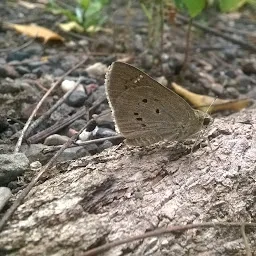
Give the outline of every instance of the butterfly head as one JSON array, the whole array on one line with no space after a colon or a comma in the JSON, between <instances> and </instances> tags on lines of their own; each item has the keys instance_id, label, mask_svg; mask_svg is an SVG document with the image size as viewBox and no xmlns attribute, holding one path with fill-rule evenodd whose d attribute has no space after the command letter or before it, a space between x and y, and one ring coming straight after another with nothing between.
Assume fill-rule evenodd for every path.
<instances>
[{"instance_id":1,"label":"butterfly head","mask_svg":"<svg viewBox=\"0 0 256 256\"><path fill-rule=\"evenodd\" d=\"M207 127L213 123L213 119L208 113L200 111L201 110L195 110L196 114L198 117L199 122L202 126L203 127Z\"/></svg>"}]
</instances>

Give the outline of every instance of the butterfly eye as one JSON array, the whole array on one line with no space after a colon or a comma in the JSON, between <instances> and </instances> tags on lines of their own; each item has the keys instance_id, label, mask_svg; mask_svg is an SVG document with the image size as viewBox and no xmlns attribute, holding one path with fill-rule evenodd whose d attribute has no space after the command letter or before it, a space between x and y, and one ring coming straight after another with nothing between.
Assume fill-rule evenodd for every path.
<instances>
[{"instance_id":1,"label":"butterfly eye","mask_svg":"<svg viewBox=\"0 0 256 256\"><path fill-rule=\"evenodd\" d=\"M207 126L208 125L211 123L211 118L207 117L205 117L203 121L203 125Z\"/></svg>"},{"instance_id":2,"label":"butterfly eye","mask_svg":"<svg viewBox=\"0 0 256 256\"><path fill-rule=\"evenodd\" d=\"M143 103L147 103L147 99L143 99L142 101Z\"/></svg>"}]
</instances>

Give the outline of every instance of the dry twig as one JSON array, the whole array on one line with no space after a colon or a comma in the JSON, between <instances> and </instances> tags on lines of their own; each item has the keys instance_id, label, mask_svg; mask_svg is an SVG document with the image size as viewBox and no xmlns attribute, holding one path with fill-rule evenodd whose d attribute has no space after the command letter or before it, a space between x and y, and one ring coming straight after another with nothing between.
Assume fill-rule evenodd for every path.
<instances>
[{"instance_id":1,"label":"dry twig","mask_svg":"<svg viewBox=\"0 0 256 256\"><path fill-rule=\"evenodd\" d=\"M36 114L38 110L41 106L44 101L57 86L61 83L64 78L74 70L83 64L87 59L86 57L84 60L80 62L71 69L68 71L56 81L50 89L49 89L38 103L24 126L15 148L14 152L19 152L23 139L28 128L32 120Z\"/></svg>"},{"instance_id":2,"label":"dry twig","mask_svg":"<svg viewBox=\"0 0 256 256\"><path fill-rule=\"evenodd\" d=\"M153 231L147 232L143 234L130 237L126 238L110 243L97 247L88 251L84 253L84 256L90 256L105 252L110 249L116 246L142 239L150 237L159 236L165 234L176 232L180 232L185 231L190 229L199 228L221 227L239 227L243 226L252 227L256 228L256 223L240 222L218 222L214 223L206 222L207 223L192 224L176 226L172 226L164 228L157 229Z\"/></svg>"},{"instance_id":3,"label":"dry twig","mask_svg":"<svg viewBox=\"0 0 256 256\"><path fill-rule=\"evenodd\" d=\"M36 120L31 125L28 129L25 135L25 138L29 136L29 135L32 131L34 129L47 118L65 101L71 94L74 90L76 90L82 80L80 76L74 87L70 90L62 97L47 111L40 117Z\"/></svg>"},{"instance_id":4,"label":"dry twig","mask_svg":"<svg viewBox=\"0 0 256 256\"><path fill-rule=\"evenodd\" d=\"M216 30L212 28L202 25L199 23L194 21L192 25L208 33L210 33L214 35L222 38L233 43L238 45L247 50L249 50L255 52L256 52L256 46L249 44L244 41L240 40L234 38L229 35L227 35L222 32ZM180 15L177 15L177 18L183 22L189 23L189 19Z\"/></svg>"}]
</instances>

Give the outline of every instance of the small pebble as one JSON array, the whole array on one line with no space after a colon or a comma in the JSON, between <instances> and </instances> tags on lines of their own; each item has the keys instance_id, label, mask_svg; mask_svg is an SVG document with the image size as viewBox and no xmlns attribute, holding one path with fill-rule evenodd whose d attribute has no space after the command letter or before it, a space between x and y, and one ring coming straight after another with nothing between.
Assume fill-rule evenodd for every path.
<instances>
[{"instance_id":1,"label":"small pebble","mask_svg":"<svg viewBox=\"0 0 256 256\"><path fill-rule=\"evenodd\" d=\"M237 82L236 87L240 93L247 93L251 88L253 84L253 83L250 77L243 75L242 75L237 78Z\"/></svg>"},{"instance_id":2,"label":"small pebble","mask_svg":"<svg viewBox=\"0 0 256 256\"><path fill-rule=\"evenodd\" d=\"M139 52L143 52L144 50L144 46L142 36L138 34L136 34L134 40L134 45L135 51Z\"/></svg>"},{"instance_id":3,"label":"small pebble","mask_svg":"<svg viewBox=\"0 0 256 256\"><path fill-rule=\"evenodd\" d=\"M79 135L79 139L82 141L86 141L90 139L88 138L90 138L92 133L85 130Z\"/></svg>"},{"instance_id":4,"label":"small pebble","mask_svg":"<svg viewBox=\"0 0 256 256\"><path fill-rule=\"evenodd\" d=\"M73 129L77 131L81 130L86 125L87 121L83 119L79 119L75 120L72 124L69 125L69 129Z\"/></svg>"},{"instance_id":5,"label":"small pebble","mask_svg":"<svg viewBox=\"0 0 256 256\"><path fill-rule=\"evenodd\" d=\"M242 69L245 74L249 75L256 74L256 61L254 60L255 61L250 61L245 63L244 65L243 63Z\"/></svg>"},{"instance_id":6,"label":"small pebble","mask_svg":"<svg viewBox=\"0 0 256 256\"><path fill-rule=\"evenodd\" d=\"M98 115L94 114L93 117L97 124L97 125L109 128L112 128L112 131L114 127L114 123L111 111L108 107L108 109L104 110Z\"/></svg>"},{"instance_id":7,"label":"small pebble","mask_svg":"<svg viewBox=\"0 0 256 256\"><path fill-rule=\"evenodd\" d=\"M163 76L156 78L156 81L162 85L165 86L169 85L168 84L168 83L167 79Z\"/></svg>"},{"instance_id":8,"label":"small pebble","mask_svg":"<svg viewBox=\"0 0 256 256\"><path fill-rule=\"evenodd\" d=\"M42 165L40 161L35 161L30 164L30 169L34 171L38 171L42 166Z\"/></svg>"},{"instance_id":9,"label":"small pebble","mask_svg":"<svg viewBox=\"0 0 256 256\"><path fill-rule=\"evenodd\" d=\"M46 63L42 61L32 61L28 63L28 66L32 68L30 69L34 69L40 67L44 64Z\"/></svg>"},{"instance_id":10,"label":"small pebble","mask_svg":"<svg viewBox=\"0 0 256 256\"><path fill-rule=\"evenodd\" d=\"M12 196L12 192L11 192L10 188L6 187L0 187L0 213L1 211L7 203L11 197Z\"/></svg>"},{"instance_id":11,"label":"small pebble","mask_svg":"<svg viewBox=\"0 0 256 256\"><path fill-rule=\"evenodd\" d=\"M41 77L41 76L43 73L43 71L41 67L39 67L32 70L33 75L34 73L37 77Z\"/></svg>"},{"instance_id":12,"label":"small pebble","mask_svg":"<svg viewBox=\"0 0 256 256\"><path fill-rule=\"evenodd\" d=\"M10 181L14 180L19 176L21 175L28 169L29 165L29 161L25 154L21 153L16 153L12 154L0 154L0 186L4 186L8 184Z\"/></svg>"},{"instance_id":13,"label":"small pebble","mask_svg":"<svg viewBox=\"0 0 256 256\"><path fill-rule=\"evenodd\" d=\"M78 131L74 129L70 128L69 127L67 134L68 137L71 137L78 133Z\"/></svg>"},{"instance_id":14,"label":"small pebble","mask_svg":"<svg viewBox=\"0 0 256 256\"><path fill-rule=\"evenodd\" d=\"M96 128L93 132L93 136L96 138L103 138L107 137L116 136L117 134L116 132L110 129L101 127L96 127Z\"/></svg>"},{"instance_id":15,"label":"small pebble","mask_svg":"<svg viewBox=\"0 0 256 256\"><path fill-rule=\"evenodd\" d=\"M86 98L87 98L85 93L81 91L75 91L73 92L72 92L70 96L65 100L67 101L65 101L67 105L74 107L80 107L84 105L85 103Z\"/></svg>"},{"instance_id":16,"label":"small pebble","mask_svg":"<svg viewBox=\"0 0 256 256\"><path fill-rule=\"evenodd\" d=\"M18 66L17 65L16 70L20 75L24 75L25 74L30 73L30 72L29 68L28 68L24 66Z\"/></svg>"},{"instance_id":17,"label":"small pebble","mask_svg":"<svg viewBox=\"0 0 256 256\"><path fill-rule=\"evenodd\" d=\"M78 146L76 147L72 147L65 149L63 153L58 157L57 161L60 162L67 161L83 157L89 155L90 155L87 149L82 146Z\"/></svg>"},{"instance_id":18,"label":"small pebble","mask_svg":"<svg viewBox=\"0 0 256 256\"><path fill-rule=\"evenodd\" d=\"M62 76L65 72L63 72L65 71L60 68L57 68L53 70L53 76L56 77Z\"/></svg>"},{"instance_id":19,"label":"small pebble","mask_svg":"<svg viewBox=\"0 0 256 256\"><path fill-rule=\"evenodd\" d=\"M0 65L0 77L6 77L15 78L19 77L19 74L13 66L7 65Z\"/></svg>"},{"instance_id":20,"label":"small pebble","mask_svg":"<svg viewBox=\"0 0 256 256\"><path fill-rule=\"evenodd\" d=\"M106 72L107 72L108 68L107 66L99 62L97 63L96 63L86 68L86 72L87 72L89 76L95 78L105 76Z\"/></svg>"},{"instance_id":21,"label":"small pebble","mask_svg":"<svg viewBox=\"0 0 256 256\"><path fill-rule=\"evenodd\" d=\"M212 83L212 88L211 86L212 91L219 95L221 95L223 93L224 89L222 85L218 83Z\"/></svg>"},{"instance_id":22,"label":"small pebble","mask_svg":"<svg viewBox=\"0 0 256 256\"><path fill-rule=\"evenodd\" d=\"M141 56L141 64L143 68L147 69L151 69L153 65L154 61L154 59L153 55L152 55L148 53L147 53Z\"/></svg>"},{"instance_id":23,"label":"small pebble","mask_svg":"<svg viewBox=\"0 0 256 256\"><path fill-rule=\"evenodd\" d=\"M69 139L69 137L62 135L57 134L53 134L49 136L45 139L44 144L45 145L51 146L56 145L62 145L68 141Z\"/></svg>"},{"instance_id":24,"label":"small pebble","mask_svg":"<svg viewBox=\"0 0 256 256\"><path fill-rule=\"evenodd\" d=\"M113 146L113 143L111 141L107 140L103 142L99 147L99 152L100 152Z\"/></svg>"},{"instance_id":25,"label":"small pebble","mask_svg":"<svg viewBox=\"0 0 256 256\"><path fill-rule=\"evenodd\" d=\"M72 80L64 80L61 85L61 88L65 93L74 88L76 84L76 82ZM76 89L76 91L80 91L85 92L83 85L80 84Z\"/></svg>"},{"instance_id":26,"label":"small pebble","mask_svg":"<svg viewBox=\"0 0 256 256\"><path fill-rule=\"evenodd\" d=\"M97 90L99 86L97 84L93 83L90 84L85 86L86 91L87 95L91 94L92 93L96 90Z\"/></svg>"},{"instance_id":27,"label":"small pebble","mask_svg":"<svg viewBox=\"0 0 256 256\"><path fill-rule=\"evenodd\" d=\"M21 61L31 57L31 53L27 51L15 51L17 52L12 52L7 55L7 60L8 62L13 61Z\"/></svg>"}]
</instances>

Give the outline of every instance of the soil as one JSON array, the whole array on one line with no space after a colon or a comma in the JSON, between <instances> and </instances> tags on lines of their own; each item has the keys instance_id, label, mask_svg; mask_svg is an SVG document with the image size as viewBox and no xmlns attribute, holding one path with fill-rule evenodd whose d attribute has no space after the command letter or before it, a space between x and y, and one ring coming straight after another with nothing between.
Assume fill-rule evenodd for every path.
<instances>
[{"instance_id":1,"label":"soil","mask_svg":"<svg viewBox=\"0 0 256 256\"><path fill-rule=\"evenodd\" d=\"M86 131L79 138L81 142L117 135L105 93L104 79L107 67L116 60L130 63L156 79L167 81L166 86L170 88L173 81L193 92L223 99L236 99L249 98L253 102L256 97L256 30L255 9L247 7L236 13L222 14L213 9L207 11L195 21L192 27L188 59L184 66L188 25L179 13L173 21L167 10L162 37L160 31L153 31L139 5L135 4L130 7L115 0L105 11L109 19L101 31L93 34L64 32L59 29L58 24L67 20L64 16L51 14L43 2L30 9L15 1L0 1L0 14L3 22L0 31L0 154L12 154L24 126L37 104L54 83L80 62L85 62L62 79L76 82L81 77L82 93L79 89L26 135L20 150L28 159L30 164L24 171L5 179L1 186L11 189L12 196L0 212L2 217L39 170L32 167L39 163L39 167L46 164L67 140L86 125ZM83 255L89 249L126 237L144 233L161 227L210 222L256 222L255 211L256 148L254 126L256 119L255 105L236 113L224 111L213 114L215 120L207 134L211 147L205 142L196 144L191 156L191 143L176 144L172 142L159 143L145 148L127 147L120 138L115 140L107 139L87 145L74 145L63 152L58 158L53 168L44 174L0 233L0 255ZM227 227L222 228L192 229L186 232L181 231L117 246L99 255L256 255L256 238L255 226L246 228L246 235L248 239L248 249L239 228ZM50 41L46 43L39 39L32 39L6 27L6 22L21 24L35 23L59 33L66 41ZM33 120L43 116L66 92L60 83L46 99ZM218 31L221 35L216 35L211 29Z\"/></svg>"}]
</instances>

